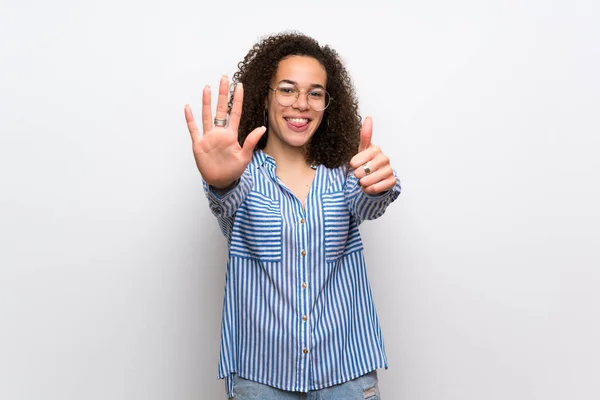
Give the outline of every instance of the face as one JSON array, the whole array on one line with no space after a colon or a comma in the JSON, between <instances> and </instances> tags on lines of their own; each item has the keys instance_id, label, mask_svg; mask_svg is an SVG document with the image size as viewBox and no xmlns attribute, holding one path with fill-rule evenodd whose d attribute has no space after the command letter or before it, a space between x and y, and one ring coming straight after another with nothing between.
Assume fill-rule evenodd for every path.
<instances>
[{"instance_id":1,"label":"face","mask_svg":"<svg viewBox=\"0 0 600 400\"><path fill-rule=\"evenodd\" d=\"M306 56L291 56L280 61L276 72L270 83L270 87L274 90L278 87L289 88L297 87L300 91L298 99L290 105L284 107L276 98L276 92L270 89L266 104L268 111L268 136L267 143L268 147L278 146L300 148L306 145L321 123L324 111L316 111L311 105L316 97L325 91L327 80L326 70L316 59ZM312 98L308 101L307 94Z\"/></svg>"}]
</instances>

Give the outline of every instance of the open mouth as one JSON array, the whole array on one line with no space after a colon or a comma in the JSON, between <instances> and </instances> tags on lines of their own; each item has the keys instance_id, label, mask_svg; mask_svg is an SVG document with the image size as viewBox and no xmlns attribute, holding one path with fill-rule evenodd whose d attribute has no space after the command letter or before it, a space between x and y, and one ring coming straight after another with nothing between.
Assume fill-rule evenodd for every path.
<instances>
[{"instance_id":1,"label":"open mouth","mask_svg":"<svg viewBox=\"0 0 600 400\"><path fill-rule=\"evenodd\" d=\"M285 117L284 119L290 124L294 125L295 126L300 126L307 125L310 121L309 119L305 118L299 118Z\"/></svg>"},{"instance_id":2,"label":"open mouth","mask_svg":"<svg viewBox=\"0 0 600 400\"><path fill-rule=\"evenodd\" d=\"M285 120L289 129L296 132L302 132L304 131L308 128L310 121L311 123L311 119L306 118L288 117L284 117Z\"/></svg>"}]
</instances>

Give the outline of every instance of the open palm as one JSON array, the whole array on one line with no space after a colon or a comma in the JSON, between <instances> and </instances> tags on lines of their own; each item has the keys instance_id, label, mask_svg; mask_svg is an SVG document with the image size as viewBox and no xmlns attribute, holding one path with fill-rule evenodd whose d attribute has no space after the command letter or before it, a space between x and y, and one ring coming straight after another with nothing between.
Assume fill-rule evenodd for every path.
<instances>
[{"instance_id":1,"label":"open palm","mask_svg":"<svg viewBox=\"0 0 600 400\"><path fill-rule=\"evenodd\" d=\"M230 186L240 177L251 160L254 148L266 130L265 126L257 128L246 137L243 147L238 144L238 128L242 112L243 96L243 87L240 82L234 90L233 105L230 113L229 124L225 127L214 126L212 117L211 104L211 91L209 86L204 88L202 99L202 118L203 134L200 135L190 106L186 105L184 110L189 132L192 140L193 152L198 169L205 181L210 185L216 188L226 188ZM222 76L220 83L216 114L217 119L227 119L228 88L229 84L227 76Z\"/></svg>"}]
</instances>

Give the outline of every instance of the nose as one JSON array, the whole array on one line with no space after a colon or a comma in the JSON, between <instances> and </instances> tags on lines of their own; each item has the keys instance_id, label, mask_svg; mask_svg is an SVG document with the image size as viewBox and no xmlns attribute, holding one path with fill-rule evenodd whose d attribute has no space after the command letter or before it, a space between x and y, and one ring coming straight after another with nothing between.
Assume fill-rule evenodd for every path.
<instances>
[{"instance_id":1,"label":"nose","mask_svg":"<svg viewBox=\"0 0 600 400\"><path fill-rule=\"evenodd\" d=\"M308 95L305 93L300 92L296 101L293 105L294 108L301 110L306 110L309 108L308 99Z\"/></svg>"}]
</instances>

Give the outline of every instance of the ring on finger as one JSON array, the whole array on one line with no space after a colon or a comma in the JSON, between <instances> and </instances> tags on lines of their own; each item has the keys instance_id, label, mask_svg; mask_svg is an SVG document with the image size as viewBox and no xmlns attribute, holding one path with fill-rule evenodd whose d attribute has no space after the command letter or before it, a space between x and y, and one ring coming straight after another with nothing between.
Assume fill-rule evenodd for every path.
<instances>
[{"instance_id":1,"label":"ring on finger","mask_svg":"<svg viewBox=\"0 0 600 400\"><path fill-rule=\"evenodd\" d=\"M220 119L215 117L214 120L214 125L218 127L225 127L227 122L227 119Z\"/></svg>"},{"instance_id":2,"label":"ring on finger","mask_svg":"<svg viewBox=\"0 0 600 400\"><path fill-rule=\"evenodd\" d=\"M369 166L368 162L367 162L362 165L362 167L363 169L367 176L368 175L372 173L372 171Z\"/></svg>"}]
</instances>

